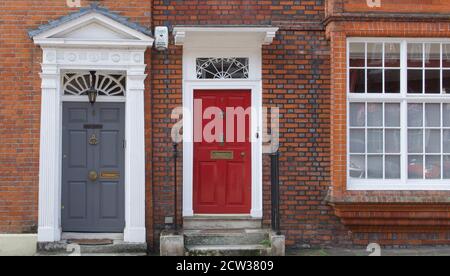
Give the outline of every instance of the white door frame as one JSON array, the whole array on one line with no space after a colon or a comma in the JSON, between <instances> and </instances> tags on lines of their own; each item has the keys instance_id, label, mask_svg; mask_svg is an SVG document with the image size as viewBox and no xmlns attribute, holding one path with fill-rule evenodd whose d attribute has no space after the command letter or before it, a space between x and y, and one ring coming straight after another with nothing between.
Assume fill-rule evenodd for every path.
<instances>
[{"instance_id":1,"label":"white door frame","mask_svg":"<svg viewBox=\"0 0 450 276\"><path fill-rule=\"evenodd\" d=\"M43 64L42 81L41 132L39 202L39 219L38 242L53 242L61 240L61 195L62 173L62 104L66 101L80 101L80 97L62 97L62 89L61 76L62 72L72 70L87 70L106 71L111 70L111 65L100 65L96 64L86 65L65 64L61 62L60 64ZM127 85L125 98L115 99L111 97L100 97L99 102L115 102L120 101L125 102L125 138L126 142L125 157L125 221L124 242L146 243L145 212L145 144L144 81L147 77L144 73L145 65L125 65L114 67L115 71L122 69L126 74ZM76 49L80 53L86 52L95 55L107 54L109 50ZM48 56L50 52L67 52L67 49L44 49L44 56ZM144 51L142 50L135 59L143 62Z\"/></svg>"},{"instance_id":2,"label":"white door frame","mask_svg":"<svg viewBox=\"0 0 450 276\"><path fill-rule=\"evenodd\" d=\"M145 52L148 47L152 46L154 39L136 29L136 25L121 23L110 16L106 16L104 10L93 8L88 12L60 20L59 24L52 23L42 28L43 32L39 31L33 37L35 44L40 45L43 51L41 80L42 80L40 148L38 242L56 242L61 240L61 201L62 167L62 102L63 104L61 77L62 71L79 70L118 71L126 72L126 80L125 111L125 137L126 141L125 160L125 218L124 241L132 243L146 243L145 210L145 122L144 97L146 73ZM77 101L81 98L70 98L64 97L64 101ZM99 101L109 101L104 98L99 98Z\"/></svg>"},{"instance_id":3,"label":"white door frame","mask_svg":"<svg viewBox=\"0 0 450 276\"><path fill-rule=\"evenodd\" d=\"M249 90L251 94L251 102L253 110L250 127L252 140L251 151L252 162L251 171L252 180L251 187L251 211L249 215L254 218L262 218L263 214L263 208L262 153L262 136L261 132L262 120L262 87L260 81L235 81L184 81L183 104L183 108L186 112L186 116L193 116L194 112L194 90L217 90L219 94L221 90ZM193 187L194 145L192 139L183 139L183 217L191 217L196 215L193 210ZM193 127L192 120L183 120L183 132L186 137L193 137Z\"/></svg>"},{"instance_id":4,"label":"white door frame","mask_svg":"<svg viewBox=\"0 0 450 276\"><path fill-rule=\"evenodd\" d=\"M272 43L278 28L264 27L174 27L175 44L183 46L183 108L184 112L183 119L193 116L194 100L194 90L250 90L252 102L251 134L252 148L252 195L250 216L254 218L263 218L263 169L262 128L263 124L262 85L262 45L268 45ZM215 80L197 80L196 58L212 58L210 57L225 58L249 58L249 74L248 79ZM196 215L193 210L193 156L194 152L193 135L193 118L183 121L183 217L191 217Z\"/></svg>"}]
</instances>

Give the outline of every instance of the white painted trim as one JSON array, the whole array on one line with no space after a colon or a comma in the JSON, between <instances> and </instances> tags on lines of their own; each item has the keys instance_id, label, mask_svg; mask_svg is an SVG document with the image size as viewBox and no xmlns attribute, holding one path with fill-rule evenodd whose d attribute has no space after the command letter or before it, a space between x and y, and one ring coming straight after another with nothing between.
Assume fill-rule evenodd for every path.
<instances>
[{"instance_id":1,"label":"white painted trim","mask_svg":"<svg viewBox=\"0 0 450 276\"><path fill-rule=\"evenodd\" d=\"M175 38L175 45L186 45L187 40L190 35L199 35L207 37L212 34L218 34L226 36L234 36L232 43L236 43L240 35L247 36L253 36L256 38L253 42L263 45L270 45L273 41L279 28L273 27L209 27L183 27L174 27L173 33ZM218 42L216 41L209 41L212 42Z\"/></svg>"},{"instance_id":2,"label":"white painted trim","mask_svg":"<svg viewBox=\"0 0 450 276\"><path fill-rule=\"evenodd\" d=\"M450 39L440 38L376 38L372 37L366 38L352 37L347 39L347 49L346 53L347 61L347 117L347 164L350 164L350 103L366 102L387 103L400 103L401 123L400 122L401 136L401 179L394 180L386 179L354 179L350 178L350 171L347 167L347 190L354 191L450 191L449 179L434 180L428 179L408 179L408 125L408 115L407 105L410 103L450 103L450 94L417 94L412 95L407 93L407 43L450 43ZM350 94L350 68L354 68L349 66L350 52L349 43L369 43L373 42L399 43L401 46L401 56L400 73L401 79L400 94ZM443 154L443 145L441 145L441 154ZM425 149L423 154L416 154L426 156ZM423 67L418 67L418 69L426 69ZM437 69L442 69L442 65ZM371 68L366 66L361 68Z\"/></svg>"},{"instance_id":3,"label":"white painted trim","mask_svg":"<svg viewBox=\"0 0 450 276\"><path fill-rule=\"evenodd\" d=\"M127 143L125 154L125 218L124 241L132 243L146 243L145 214L145 113L144 109L145 71L146 66L144 56L146 47L153 43L153 39L148 37L103 16L91 14L63 25L40 35L35 38L35 43L41 45L43 51L42 74L41 130L40 136L39 210L38 242L56 242L61 240L61 211L62 133L62 102L67 101L88 101L79 97L62 97L61 73L70 70L122 71L127 73L126 97L99 97L99 101L116 102L125 102L125 136ZM97 20L109 25L112 29L125 32L138 38L145 42L145 46L116 41L112 44L104 44L91 40L83 40L83 44L72 44L69 48L67 43L55 45L48 37L70 29L83 26L90 20ZM131 47L122 48L123 44Z\"/></svg>"},{"instance_id":4,"label":"white painted trim","mask_svg":"<svg viewBox=\"0 0 450 276\"><path fill-rule=\"evenodd\" d=\"M36 45L49 46L53 45L57 47L68 46L85 46L88 44L92 46L108 46L113 47L130 46L134 46L146 48L153 45L154 39L125 25L119 23L101 14L93 12L49 30L38 35L33 38ZM120 34L125 34L133 37L136 39L103 39L99 40L85 39L78 39L58 38L58 35L69 33L74 30L88 25L95 22L102 25Z\"/></svg>"},{"instance_id":5,"label":"white painted trim","mask_svg":"<svg viewBox=\"0 0 450 276\"><path fill-rule=\"evenodd\" d=\"M263 171L261 127L262 125L262 86L260 81L235 81L231 82L215 81L197 82L185 81L183 92L183 107L191 116L193 113L193 98L195 90L217 90L219 94L221 90L249 90L251 94L252 107L256 110L256 118L252 118L251 123L251 135L253 140L251 145L252 153L252 190L251 211L249 215L254 218L262 218L263 214L263 181L262 177ZM183 147L183 217L191 217L196 215L193 210L193 166L194 146L192 140L188 141L184 138ZM193 137L193 125L189 122L184 121L183 128L185 137Z\"/></svg>"},{"instance_id":6,"label":"white painted trim","mask_svg":"<svg viewBox=\"0 0 450 276\"><path fill-rule=\"evenodd\" d=\"M263 218L263 160L262 137L263 114L262 67L262 45L270 44L279 28L237 27L211 28L207 27L174 27L174 34L177 45L183 45L183 99L184 119L193 116L193 96L195 90L219 90L241 90L251 90L252 107L256 110L256 118L252 118L251 126L252 146L252 199L250 216L254 218ZM227 80L198 80L196 76L196 60L200 57L249 57L249 78L244 80L231 79ZM193 139L193 120L185 120L183 126L184 137L183 142L183 217L194 217L193 204L193 156L194 150Z\"/></svg>"}]
</instances>

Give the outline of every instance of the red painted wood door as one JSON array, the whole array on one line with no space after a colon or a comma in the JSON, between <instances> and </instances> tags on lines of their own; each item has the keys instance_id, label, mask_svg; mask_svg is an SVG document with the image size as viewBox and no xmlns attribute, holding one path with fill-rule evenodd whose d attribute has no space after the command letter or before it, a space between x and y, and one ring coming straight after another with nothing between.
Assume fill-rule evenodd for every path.
<instances>
[{"instance_id":1,"label":"red painted wood door","mask_svg":"<svg viewBox=\"0 0 450 276\"><path fill-rule=\"evenodd\" d=\"M194 214L250 214L251 204L251 153L250 130L251 114L250 110L251 104L251 92L246 90L218 90L214 91L196 90L194 94L194 187Z\"/></svg>"}]
</instances>

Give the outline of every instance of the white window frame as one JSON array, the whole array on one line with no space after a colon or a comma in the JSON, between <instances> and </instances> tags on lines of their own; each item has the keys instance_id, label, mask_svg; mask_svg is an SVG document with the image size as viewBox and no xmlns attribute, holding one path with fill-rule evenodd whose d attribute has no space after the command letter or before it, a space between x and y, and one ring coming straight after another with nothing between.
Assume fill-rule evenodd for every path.
<instances>
[{"instance_id":1,"label":"white window frame","mask_svg":"<svg viewBox=\"0 0 450 276\"><path fill-rule=\"evenodd\" d=\"M450 179L437 180L421 179L408 179L408 103L450 103L450 94L407 94L407 74L408 70L407 61L407 43L450 43L450 39L420 38L360 38L353 37L347 39L347 62L346 64L347 76L347 162L348 166L347 171L347 189L357 191L386 191L390 190L395 191L450 191ZM350 103L400 103L401 151L401 179L359 179L351 178L349 169L350 159ZM400 43L400 94L360 93L350 93L350 43L384 43ZM384 53L383 55L383 70L384 68ZM443 149L441 145L441 153Z\"/></svg>"}]
</instances>

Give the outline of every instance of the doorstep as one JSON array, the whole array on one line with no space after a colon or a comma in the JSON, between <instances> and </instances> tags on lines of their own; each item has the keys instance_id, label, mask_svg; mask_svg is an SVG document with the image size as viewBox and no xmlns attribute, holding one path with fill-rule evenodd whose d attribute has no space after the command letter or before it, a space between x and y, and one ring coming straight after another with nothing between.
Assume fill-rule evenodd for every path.
<instances>
[{"instance_id":1,"label":"doorstep","mask_svg":"<svg viewBox=\"0 0 450 276\"><path fill-rule=\"evenodd\" d=\"M128 243L123 241L123 234L108 234L86 233L63 233L61 242L38 243L38 255L42 256L61 255L70 255L75 256L80 255L87 256L96 255L94 256L111 255L125 255L139 256L147 254L147 243ZM77 241L83 242L85 245L77 245ZM89 245L89 241L93 241L91 245Z\"/></svg>"}]
</instances>

